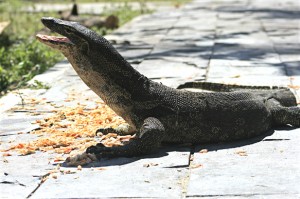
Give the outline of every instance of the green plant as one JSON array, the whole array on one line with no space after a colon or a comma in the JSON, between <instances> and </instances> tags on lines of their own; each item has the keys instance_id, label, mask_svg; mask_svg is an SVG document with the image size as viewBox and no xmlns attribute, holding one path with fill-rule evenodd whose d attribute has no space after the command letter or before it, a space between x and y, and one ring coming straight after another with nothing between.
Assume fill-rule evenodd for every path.
<instances>
[{"instance_id":1,"label":"green plant","mask_svg":"<svg viewBox=\"0 0 300 199\"><path fill-rule=\"evenodd\" d=\"M25 83L36 75L41 73L50 67L63 58L61 54L55 51L51 50L46 46L33 39L28 39L13 45L6 49L5 47L0 48L0 78L1 84L0 89L4 90L8 88L8 84L12 88L17 88L25 85Z\"/></svg>"},{"instance_id":2,"label":"green plant","mask_svg":"<svg viewBox=\"0 0 300 199\"><path fill-rule=\"evenodd\" d=\"M58 52L51 49L35 40L34 35L43 28L43 26L39 19L43 16L59 17L56 12L40 13L27 13L21 10L24 6L33 6L32 3L43 2L48 2L46 1L38 0L34 1L12 0L0 0L0 21L10 21L10 24L0 36L0 97L4 90L13 89L26 85L26 82L36 75L45 71L59 61L63 59L63 56ZM126 3L134 0L126 0L124 4L117 9L109 10L102 14L106 16L113 14L118 17L120 26L142 13L149 12L147 9L134 10ZM103 35L110 33L111 30L104 28L93 28L94 30ZM36 88L44 88L47 86L37 83L36 84ZM92 0L78 0L78 2L92 2ZM144 0L139 0L140 2L144 2ZM55 1L60 3L62 1Z\"/></svg>"},{"instance_id":3,"label":"green plant","mask_svg":"<svg viewBox=\"0 0 300 199\"><path fill-rule=\"evenodd\" d=\"M51 86L40 81L36 80L34 80L34 83L27 86L30 88L33 89L50 89L51 87Z\"/></svg>"}]
</instances>

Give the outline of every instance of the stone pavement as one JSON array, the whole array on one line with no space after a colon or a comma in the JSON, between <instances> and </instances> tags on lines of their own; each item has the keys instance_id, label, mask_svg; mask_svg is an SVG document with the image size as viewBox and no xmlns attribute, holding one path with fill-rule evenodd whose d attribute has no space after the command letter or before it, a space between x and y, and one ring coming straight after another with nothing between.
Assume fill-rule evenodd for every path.
<instances>
[{"instance_id":1,"label":"stone pavement","mask_svg":"<svg viewBox=\"0 0 300 199\"><path fill-rule=\"evenodd\" d=\"M24 156L1 157L0 168L0 198L120 198L186 198L300 198L300 146L300 130L287 127L274 130L261 137L233 143L191 146L163 146L159 154L138 158L119 158L98 162L95 168L88 167L74 174L64 175L42 182L41 177L56 166L48 160L56 154L40 153ZM298 0L225 0L198 0L190 3L180 8L139 17L116 31L107 37L136 69L152 79L173 87L186 81L197 80L254 85L270 85L289 86L299 95L300 77L300 6ZM52 103L69 106L88 98L92 101L98 98L81 81L67 62L61 62L42 75L38 75L35 79L51 84L50 90L22 90L22 96L45 98ZM0 100L0 122L1 150L12 143L35 139L33 134L18 134L38 127L30 123L51 113L51 109L45 105L40 105L37 111L44 114L36 115L30 114L30 110L13 111L12 108L21 101L19 93L11 93ZM65 101L70 93L76 91L76 100L69 102Z\"/></svg>"}]
</instances>

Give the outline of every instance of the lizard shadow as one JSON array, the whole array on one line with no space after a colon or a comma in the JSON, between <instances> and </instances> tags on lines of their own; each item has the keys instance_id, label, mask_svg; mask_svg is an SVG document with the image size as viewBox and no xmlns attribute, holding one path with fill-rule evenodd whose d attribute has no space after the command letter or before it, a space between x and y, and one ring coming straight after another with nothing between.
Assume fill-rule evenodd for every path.
<instances>
[{"instance_id":1,"label":"lizard shadow","mask_svg":"<svg viewBox=\"0 0 300 199\"><path fill-rule=\"evenodd\" d=\"M277 141L290 140L288 139L284 139L270 138L266 138L273 135L275 131L279 131L283 130L287 131L292 130L297 128L290 126L282 126L284 127L279 127L271 129L263 134L252 138L247 139L239 140L228 142L220 143L208 144L204 144L200 145L200 144L195 145L194 152L196 152L202 149L206 149L209 151L213 151L224 150L234 148L236 148L249 145L264 141Z\"/></svg>"},{"instance_id":2,"label":"lizard shadow","mask_svg":"<svg viewBox=\"0 0 300 199\"><path fill-rule=\"evenodd\" d=\"M273 135L274 131L287 130L292 130L296 128L285 125L284 127L280 127L272 129L261 135L251 138L247 139L221 143L203 144L198 144L194 145L190 144L179 144L181 145L163 143L161 147L158 152L154 154L141 156L137 157L127 158L123 157L107 159L102 159L98 161L92 162L82 167L85 168L93 168L102 167L117 166L126 165L135 162L140 161L142 165L148 162L152 159L153 160L161 158L169 155L170 153L175 151L180 152L188 152L184 158L189 158L188 153L191 154L198 152L202 149L206 149L209 151L215 151L236 148L253 144L263 141L276 141L289 140L287 139L281 139L265 138ZM60 165L63 167L75 167L73 166L67 166L66 161ZM180 165L180 167L188 167L188 163L187 165ZM172 167L162 167L165 168L174 168ZM179 166L174 166L177 167Z\"/></svg>"},{"instance_id":3,"label":"lizard shadow","mask_svg":"<svg viewBox=\"0 0 300 199\"><path fill-rule=\"evenodd\" d=\"M145 155L137 157L128 158L124 157L110 158L111 159L106 158L96 161L93 162L83 166L81 167L86 168L93 168L102 167L115 166L119 166L128 164L141 160L147 159L160 158L168 155L168 152L173 151L176 149L173 147L172 146L173 150L170 150L170 147L162 147L157 153L149 155ZM68 166L66 162L64 162L59 166L63 167L67 167L71 168L76 166ZM146 163L142 161L142 163L140 164Z\"/></svg>"}]
</instances>

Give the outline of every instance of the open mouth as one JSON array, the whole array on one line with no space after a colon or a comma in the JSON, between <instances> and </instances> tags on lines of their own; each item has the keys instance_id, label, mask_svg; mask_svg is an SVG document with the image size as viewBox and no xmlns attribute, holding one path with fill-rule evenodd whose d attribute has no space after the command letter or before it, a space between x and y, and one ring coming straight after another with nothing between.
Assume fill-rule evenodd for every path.
<instances>
[{"instance_id":1,"label":"open mouth","mask_svg":"<svg viewBox=\"0 0 300 199\"><path fill-rule=\"evenodd\" d=\"M53 36L38 34L37 33L36 38L43 43L48 44L46 43L57 44L70 44L74 45L73 44L67 37Z\"/></svg>"}]
</instances>

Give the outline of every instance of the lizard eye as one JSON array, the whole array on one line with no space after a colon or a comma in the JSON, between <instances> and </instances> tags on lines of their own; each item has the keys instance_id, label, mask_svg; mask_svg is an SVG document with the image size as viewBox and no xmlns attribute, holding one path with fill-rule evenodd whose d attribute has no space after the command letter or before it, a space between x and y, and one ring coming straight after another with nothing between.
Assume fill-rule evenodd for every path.
<instances>
[{"instance_id":1,"label":"lizard eye","mask_svg":"<svg viewBox=\"0 0 300 199\"><path fill-rule=\"evenodd\" d=\"M66 28L65 31L67 34L71 34L73 32L68 28Z\"/></svg>"}]
</instances>

